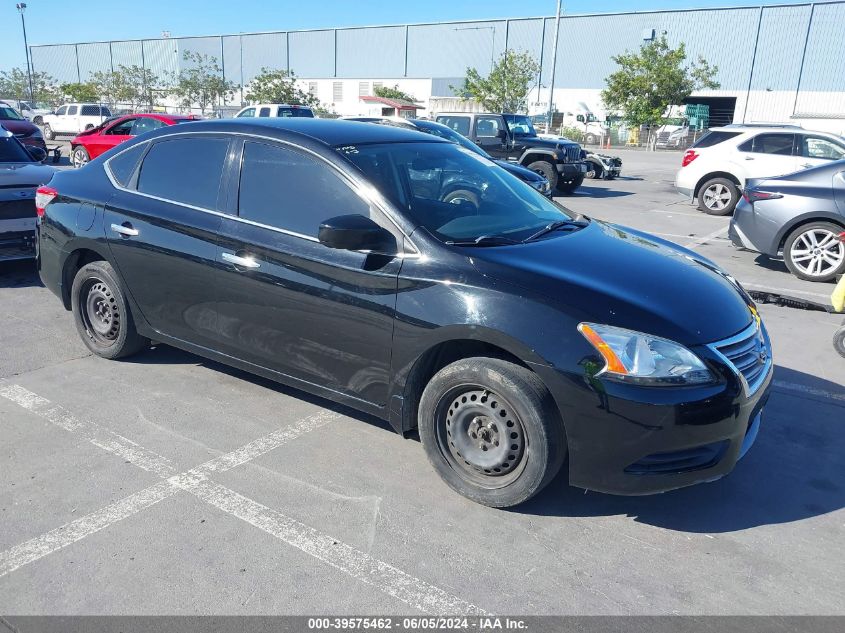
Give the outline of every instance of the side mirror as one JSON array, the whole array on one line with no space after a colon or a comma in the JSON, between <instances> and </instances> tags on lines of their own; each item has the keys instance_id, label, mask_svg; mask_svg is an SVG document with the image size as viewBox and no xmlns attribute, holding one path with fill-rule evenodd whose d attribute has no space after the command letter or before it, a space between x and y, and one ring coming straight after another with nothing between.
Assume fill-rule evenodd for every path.
<instances>
[{"instance_id":1,"label":"side mirror","mask_svg":"<svg viewBox=\"0 0 845 633\"><path fill-rule=\"evenodd\" d=\"M29 153L35 161L40 162L44 162L47 158L47 152L43 149L39 147L28 147L27 149Z\"/></svg>"},{"instance_id":2,"label":"side mirror","mask_svg":"<svg viewBox=\"0 0 845 633\"><path fill-rule=\"evenodd\" d=\"M330 248L355 251L368 251L381 254L394 255L398 252L395 237L388 231L377 224L371 219L359 214L339 216L326 220L319 226L318 239L320 243Z\"/></svg>"},{"instance_id":3,"label":"side mirror","mask_svg":"<svg viewBox=\"0 0 845 633\"><path fill-rule=\"evenodd\" d=\"M504 129L499 129L497 132L497 137L503 141L507 139L508 135L506 130Z\"/></svg>"}]
</instances>

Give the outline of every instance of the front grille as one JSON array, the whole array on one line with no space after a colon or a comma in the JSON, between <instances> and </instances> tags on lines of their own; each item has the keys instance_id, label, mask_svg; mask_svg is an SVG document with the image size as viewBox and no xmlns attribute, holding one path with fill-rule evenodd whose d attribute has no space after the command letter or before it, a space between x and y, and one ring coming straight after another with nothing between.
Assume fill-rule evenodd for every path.
<instances>
[{"instance_id":1,"label":"front grille","mask_svg":"<svg viewBox=\"0 0 845 633\"><path fill-rule=\"evenodd\" d=\"M763 326L755 321L751 326L738 335L713 346L744 379L747 384L749 395L754 394L763 382L772 364L770 345Z\"/></svg>"},{"instance_id":2,"label":"front grille","mask_svg":"<svg viewBox=\"0 0 845 633\"><path fill-rule=\"evenodd\" d=\"M670 452L650 454L625 468L625 472L635 474L663 474L687 472L712 467L722 458L729 443L725 440L688 449Z\"/></svg>"},{"instance_id":3,"label":"front grille","mask_svg":"<svg viewBox=\"0 0 845 633\"><path fill-rule=\"evenodd\" d=\"M34 200L30 199L25 199L10 201L0 201L0 220L4 220L24 218L36 217L36 210Z\"/></svg>"},{"instance_id":4,"label":"front grille","mask_svg":"<svg viewBox=\"0 0 845 633\"><path fill-rule=\"evenodd\" d=\"M581 159L581 148L577 144L572 146L564 146L564 163L570 163L579 162Z\"/></svg>"}]
</instances>

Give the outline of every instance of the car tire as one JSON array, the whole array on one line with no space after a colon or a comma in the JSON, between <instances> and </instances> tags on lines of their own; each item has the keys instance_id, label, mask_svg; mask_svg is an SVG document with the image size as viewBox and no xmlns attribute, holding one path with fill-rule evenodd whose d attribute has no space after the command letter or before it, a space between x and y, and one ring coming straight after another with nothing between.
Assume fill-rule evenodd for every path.
<instances>
[{"instance_id":1,"label":"car tire","mask_svg":"<svg viewBox=\"0 0 845 633\"><path fill-rule=\"evenodd\" d=\"M584 175L579 175L570 180L559 179L557 183L557 191L564 194L570 194L574 193L576 189L582 185L584 180Z\"/></svg>"},{"instance_id":2,"label":"car tire","mask_svg":"<svg viewBox=\"0 0 845 633\"><path fill-rule=\"evenodd\" d=\"M480 207L480 202L478 193L468 189L457 189L447 193L443 198L441 202L457 204L461 202L467 202L473 205L477 209Z\"/></svg>"},{"instance_id":3,"label":"car tire","mask_svg":"<svg viewBox=\"0 0 845 633\"><path fill-rule=\"evenodd\" d=\"M554 165L547 161L535 161L525 166L530 170L543 176L548 180L551 188L555 189L557 185L559 177Z\"/></svg>"},{"instance_id":4,"label":"car tire","mask_svg":"<svg viewBox=\"0 0 845 633\"><path fill-rule=\"evenodd\" d=\"M732 214L739 199L740 195L739 190L734 182L725 178L718 177L706 181L700 188L698 194L699 209L710 215L721 216L726 216Z\"/></svg>"},{"instance_id":5,"label":"car tire","mask_svg":"<svg viewBox=\"0 0 845 633\"><path fill-rule=\"evenodd\" d=\"M150 341L137 332L132 315L123 290L111 265L105 261L97 261L85 265L78 271L74 279L71 292L71 302L76 328L85 344L93 354L108 359L116 359L129 356L149 346Z\"/></svg>"},{"instance_id":6,"label":"car tire","mask_svg":"<svg viewBox=\"0 0 845 633\"><path fill-rule=\"evenodd\" d=\"M79 145L72 149L71 158L71 162L74 168L79 168L83 166L89 162L90 158L89 154L84 146Z\"/></svg>"},{"instance_id":7,"label":"car tire","mask_svg":"<svg viewBox=\"0 0 845 633\"><path fill-rule=\"evenodd\" d=\"M92 124L87 124L84 129L86 132L93 129L95 126Z\"/></svg>"},{"instance_id":8,"label":"car tire","mask_svg":"<svg viewBox=\"0 0 845 633\"><path fill-rule=\"evenodd\" d=\"M418 426L420 437L429 461L447 485L468 499L492 507L511 507L527 501L549 483L560 469L566 455L565 435L558 411L550 394L538 376L527 368L496 358L474 357L456 361L437 372L424 389L419 405Z\"/></svg>"},{"instance_id":9,"label":"car tire","mask_svg":"<svg viewBox=\"0 0 845 633\"><path fill-rule=\"evenodd\" d=\"M604 169L600 164L596 162L590 161L591 169L591 178L596 179L602 179L604 173Z\"/></svg>"},{"instance_id":10,"label":"car tire","mask_svg":"<svg viewBox=\"0 0 845 633\"><path fill-rule=\"evenodd\" d=\"M834 334L833 338L833 342L834 348L838 354L845 358L845 323L842 326L838 328Z\"/></svg>"},{"instance_id":11,"label":"car tire","mask_svg":"<svg viewBox=\"0 0 845 633\"><path fill-rule=\"evenodd\" d=\"M839 275L845 273L845 244L837 239L838 235L844 231L843 227L830 222L818 221L800 226L789 235L784 244L783 253L784 261L791 273L800 279L821 282L833 280Z\"/></svg>"},{"instance_id":12,"label":"car tire","mask_svg":"<svg viewBox=\"0 0 845 633\"><path fill-rule=\"evenodd\" d=\"M587 144L591 145L596 143L596 136L591 133L590 133L586 135L584 139L584 143Z\"/></svg>"},{"instance_id":13,"label":"car tire","mask_svg":"<svg viewBox=\"0 0 845 633\"><path fill-rule=\"evenodd\" d=\"M48 140L54 140L56 135L49 124L45 124L42 132L45 139Z\"/></svg>"},{"instance_id":14,"label":"car tire","mask_svg":"<svg viewBox=\"0 0 845 633\"><path fill-rule=\"evenodd\" d=\"M34 116L33 123L36 125L40 125L43 123L43 119L40 115L35 117Z\"/></svg>"}]
</instances>

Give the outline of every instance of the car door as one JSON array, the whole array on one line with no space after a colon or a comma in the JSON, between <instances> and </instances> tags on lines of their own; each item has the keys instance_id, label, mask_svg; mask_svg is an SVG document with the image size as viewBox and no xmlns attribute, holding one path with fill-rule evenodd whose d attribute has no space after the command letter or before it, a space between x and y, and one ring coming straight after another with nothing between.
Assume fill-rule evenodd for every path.
<instances>
[{"instance_id":1,"label":"car door","mask_svg":"<svg viewBox=\"0 0 845 633\"><path fill-rule=\"evenodd\" d=\"M495 158L502 159L507 159L506 135L503 139L503 135L507 133L504 127L504 118L497 116L490 116L478 115L475 119L474 139L479 146Z\"/></svg>"},{"instance_id":2,"label":"car door","mask_svg":"<svg viewBox=\"0 0 845 633\"><path fill-rule=\"evenodd\" d=\"M794 172L798 169L798 159L795 154L796 146L796 134L783 132L765 132L756 135L740 144L737 149L739 167L745 179L752 178L774 177Z\"/></svg>"},{"instance_id":3,"label":"car door","mask_svg":"<svg viewBox=\"0 0 845 633\"><path fill-rule=\"evenodd\" d=\"M218 311L221 350L234 357L377 405L386 404L397 280L402 258L327 248L316 239L320 222L338 215L359 214L371 217L393 233L401 246L401 233L355 190L355 186L324 160L299 149L270 141L248 140L243 144L238 193L230 209L238 215L223 219L219 257L226 269L220 280Z\"/></svg>"},{"instance_id":4,"label":"car door","mask_svg":"<svg viewBox=\"0 0 845 633\"><path fill-rule=\"evenodd\" d=\"M222 175L229 157L230 141L225 136L208 135L163 137L150 144L139 165L106 205L104 227L115 262L128 290L146 321L159 333L205 347L214 347L216 315L214 310L218 243L218 235L221 223L221 201L226 198ZM130 152L144 151L146 144L140 144L110 159L107 166Z\"/></svg>"},{"instance_id":5,"label":"car door","mask_svg":"<svg viewBox=\"0 0 845 633\"><path fill-rule=\"evenodd\" d=\"M77 134L80 130L79 123L79 107L76 105L68 106L67 112L65 116L61 118L61 132Z\"/></svg>"},{"instance_id":6,"label":"car door","mask_svg":"<svg viewBox=\"0 0 845 633\"><path fill-rule=\"evenodd\" d=\"M60 106L55 112L54 116L50 117L49 123L54 132L59 132L63 131L64 122L67 114L68 106Z\"/></svg>"},{"instance_id":7,"label":"car door","mask_svg":"<svg viewBox=\"0 0 845 633\"><path fill-rule=\"evenodd\" d=\"M91 159L93 159L112 148L132 138L132 129L136 120L133 116L125 119L120 119L109 125L97 134L93 134L87 137L81 137L86 140L84 143Z\"/></svg>"},{"instance_id":8,"label":"car door","mask_svg":"<svg viewBox=\"0 0 845 633\"><path fill-rule=\"evenodd\" d=\"M809 134L801 134L799 137L799 167L804 169L826 164L836 160L842 160L845 156L845 144L829 138L819 135Z\"/></svg>"}]
</instances>

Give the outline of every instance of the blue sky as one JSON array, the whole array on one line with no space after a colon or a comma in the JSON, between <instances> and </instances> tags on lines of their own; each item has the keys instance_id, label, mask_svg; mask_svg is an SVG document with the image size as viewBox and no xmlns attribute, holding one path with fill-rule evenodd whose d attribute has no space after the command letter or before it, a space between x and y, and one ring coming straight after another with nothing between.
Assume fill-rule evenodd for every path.
<instances>
[{"instance_id":1,"label":"blue sky","mask_svg":"<svg viewBox=\"0 0 845 633\"><path fill-rule=\"evenodd\" d=\"M117 0L27 0L26 19L29 45L119 39L158 38L164 29L174 36L225 34L244 32L418 22L433 22L454 20L553 15L557 0L422 0L409 2L401 0L222 0L146 0L142 3ZM569 0L564 2L565 13L586 13L702 7L757 6L761 1L744 0ZM0 70L25 66L24 48L19 16L13 0L3 0L0 9ZM782 4L786 1L768 0L764 4Z\"/></svg>"}]
</instances>

